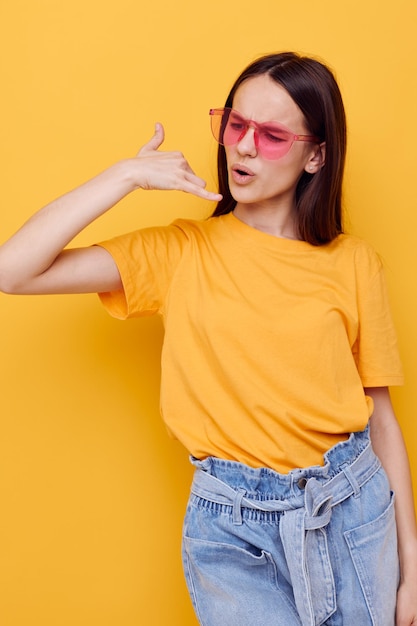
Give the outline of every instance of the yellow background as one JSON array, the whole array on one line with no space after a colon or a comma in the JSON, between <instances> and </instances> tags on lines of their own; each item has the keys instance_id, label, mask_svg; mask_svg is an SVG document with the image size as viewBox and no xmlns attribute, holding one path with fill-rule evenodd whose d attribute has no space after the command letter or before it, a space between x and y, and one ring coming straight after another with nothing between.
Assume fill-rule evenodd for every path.
<instances>
[{"instance_id":1,"label":"yellow background","mask_svg":"<svg viewBox=\"0 0 417 626\"><path fill-rule=\"evenodd\" d=\"M209 133L208 108L221 105L234 78L247 63L265 52L292 49L320 56L335 68L344 97L349 121L349 156L346 181L347 229L370 240L384 258L407 383L393 395L417 476L416 270L417 266L415 185L416 171L416 4L413 0L381 1L374 0L273 2L173 0L0 0L0 147L1 205L0 240L4 240L39 207L119 159L131 155L151 136L155 120L165 123L168 149L182 149L195 169L215 187L215 147ZM0 295L1 348L0 551L0 622L2 626L70 626L196 625L182 577L180 558L180 531L191 474L185 450L168 438L158 414L159 354L162 332L157 318L118 323L104 313L95 296L21 298ZM206 216L212 206L178 193L137 192L81 235L76 243L87 244L136 227L169 222L177 216Z\"/></svg>"}]
</instances>

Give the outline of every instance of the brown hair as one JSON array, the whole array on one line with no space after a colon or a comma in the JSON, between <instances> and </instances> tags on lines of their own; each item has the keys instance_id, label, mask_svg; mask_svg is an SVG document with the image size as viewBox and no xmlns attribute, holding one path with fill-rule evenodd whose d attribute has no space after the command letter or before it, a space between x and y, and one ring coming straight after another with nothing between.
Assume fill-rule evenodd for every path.
<instances>
[{"instance_id":1,"label":"brown hair","mask_svg":"<svg viewBox=\"0 0 417 626\"><path fill-rule=\"evenodd\" d=\"M296 208L298 237L314 245L321 245L332 240L343 231L342 220L342 184L346 150L346 122L344 108L339 88L331 71L322 63L312 58L301 56L291 51L263 56L251 64L243 71L234 84L225 103L225 107L232 107L234 96L238 88L245 80L259 75L266 74L286 90L304 114L309 131L320 138L320 142L326 142L326 153L324 166L314 175L303 172L296 189ZM218 216L231 212L237 204L229 190L225 148L219 144L218 153L218 171L219 191L223 196L212 216Z\"/></svg>"}]
</instances>

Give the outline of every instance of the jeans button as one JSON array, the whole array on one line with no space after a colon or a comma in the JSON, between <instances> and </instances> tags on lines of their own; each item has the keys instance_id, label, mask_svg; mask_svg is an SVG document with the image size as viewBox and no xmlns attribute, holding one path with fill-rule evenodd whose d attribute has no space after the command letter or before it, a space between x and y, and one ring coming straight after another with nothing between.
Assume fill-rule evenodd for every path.
<instances>
[{"instance_id":1,"label":"jeans button","mask_svg":"<svg viewBox=\"0 0 417 626\"><path fill-rule=\"evenodd\" d=\"M300 489L304 489L305 488L307 483L307 479L304 477L303 477L299 479L297 484Z\"/></svg>"}]
</instances>

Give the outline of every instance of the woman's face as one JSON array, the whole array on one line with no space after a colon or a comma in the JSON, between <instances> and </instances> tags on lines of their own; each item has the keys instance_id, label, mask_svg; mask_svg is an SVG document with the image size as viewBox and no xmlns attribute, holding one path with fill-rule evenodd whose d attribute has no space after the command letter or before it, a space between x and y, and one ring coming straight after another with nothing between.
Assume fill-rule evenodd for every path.
<instances>
[{"instance_id":1,"label":"woman's face","mask_svg":"<svg viewBox=\"0 0 417 626\"><path fill-rule=\"evenodd\" d=\"M276 160L265 159L262 155L262 151L255 146L254 128L249 127L245 135L237 144L225 146L230 190L238 205L252 205L253 207L284 208L289 212L294 208L296 186L304 170L314 174L315 168L314 158L318 149L317 144L298 141L294 142L287 154ZM311 134L306 125L303 114L286 90L265 74L248 79L240 85L235 94L232 107L245 118L260 123L275 121L282 123L295 134Z\"/></svg>"}]
</instances>

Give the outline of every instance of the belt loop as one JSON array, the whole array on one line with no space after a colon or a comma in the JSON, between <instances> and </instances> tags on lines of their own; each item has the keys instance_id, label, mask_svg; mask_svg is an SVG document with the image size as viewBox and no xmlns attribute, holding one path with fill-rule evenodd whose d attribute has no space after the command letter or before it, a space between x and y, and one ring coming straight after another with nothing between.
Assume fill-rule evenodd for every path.
<instances>
[{"instance_id":1,"label":"belt loop","mask_svg":"<svg viewBox=\"0 0 417 626\"><path fill-rule=\"evenodd\" d=\"M346 478L350 484L353 490L353 494L355 498L359 497L360 495L360 488L359 484L354 476L350 466L349 464L345 464L345 465L341 467L342 470Z\"/></svg>"},{"instance_id":2,"label":"belt loop","mask_svg":"<svg viewBox=\"0 0 417 626\"><path fill-rule=\"evenodd\" d=\"M242 500L246 493L246 490L242 488L239 488L234 499L233 504L233 524L237 525L241 525L243 523L242 520L241 504Z\"/></svg>"}]
</instances>

